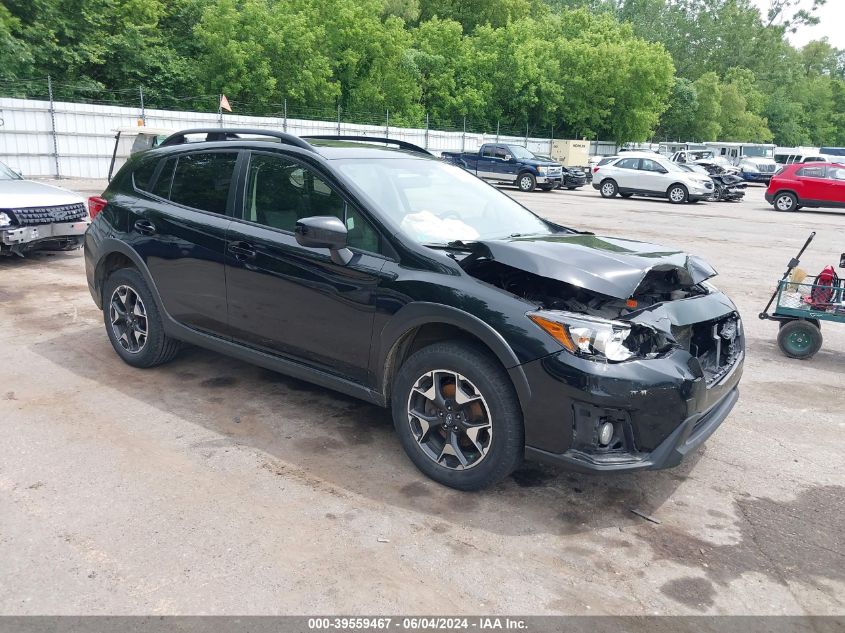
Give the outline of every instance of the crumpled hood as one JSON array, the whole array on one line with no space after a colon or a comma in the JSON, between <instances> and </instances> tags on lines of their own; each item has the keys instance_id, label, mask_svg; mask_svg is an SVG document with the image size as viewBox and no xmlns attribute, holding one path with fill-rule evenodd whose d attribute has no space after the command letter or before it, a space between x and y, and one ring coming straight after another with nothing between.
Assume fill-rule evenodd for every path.
<instances>
[{"instance_id":1,"label":"crumpled hood","mask_svg":"<svg viewBox=\"0 0 845 633\"><path fill-rule=\"evenodd\" d=\"M0 184L0 209L6 209L53 206L84 203L84 199L77 194L66 190L43 183L26 180L2 180Z\"/></svg>"},{"instance_id":2,"label":"crumpled hood","mask_svg":"<svg viewBox=\"0 0 845 633\"><path fill-rule=\"evenodd\" d=\"M498 240L481 240L477 243L489 250L489 257L496 261L518 269L620 299L632 297L649 271L677 270L682 283L693 285L715 276L717 272L702 259L649 243L585 234L572 234Z\"/></svg>"}]
</instances>

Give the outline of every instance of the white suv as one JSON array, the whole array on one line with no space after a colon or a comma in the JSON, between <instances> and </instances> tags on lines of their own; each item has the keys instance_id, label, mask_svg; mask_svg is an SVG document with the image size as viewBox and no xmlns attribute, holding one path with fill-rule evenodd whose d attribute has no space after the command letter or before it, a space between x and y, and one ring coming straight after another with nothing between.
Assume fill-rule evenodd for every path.
<instances>
[{"instance_id":1,"label":"white suv","mask_svg":"<svg viewBox=\"0 0 845 633\"><path fill-rule=\"evenodd\" d=\"M688 171L666 158L652 154L635 154L627 153L593 169L593 186L606 198L613 198L617 193L626 198L635 194L649 196L663 197L674 203L696 202L711 197L714 191L713 181L706 175Z\"/></svg>"}]
</instances>

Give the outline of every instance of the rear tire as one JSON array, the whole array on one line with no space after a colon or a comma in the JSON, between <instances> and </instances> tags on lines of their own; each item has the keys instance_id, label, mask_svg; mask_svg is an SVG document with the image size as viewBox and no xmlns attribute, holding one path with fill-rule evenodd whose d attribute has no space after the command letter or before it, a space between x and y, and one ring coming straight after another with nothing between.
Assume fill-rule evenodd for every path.
<instances>
[{"instance_id":1,"label":"rear tire","mask_svg":"<svg viewBox=\"0 0 845 633\"><path fill-rule=\"evenodd\" d=\"M179 349L180 342L164 334L163 320L151 291L138 271L130 267L115 271L106 281L103 288L103 310L104 322L109 339L115 351L123 361L134 367L147 368L166 363L173 359Z\"/></svg>"},{"instance_id":2,"label":"rear tire","mask_svg":"<svg viewBox=\"0 0 845 633\"><path fill-rule=\"evenodd\" d=\"M513 386L507 374L495 358L479 347L459 341L445 341L420 349L403 363L393 383L392 398L392 412L395 428L406 453L420 471L438 483L460 490L478 490L492 485L506 477L521 463L524 452L524 434L521 408Z\"/></svg>"},{"instance_id":3,"label":"rear tire","mask_svg":"<svg viewBox=\"0 0 845 633\"><path fill-rule=\"evenodd\" d=\"M823 337L819 328L810 322L802 319L797 319L783 324L779 331L777 340L782 353L790 358L801 359L809 359L819 351L823 342Z\"/></svg>"},{"instance_id":4,"label":"rear tire","mask_svg":"<svg viewBox=\"0 0 845 633\"><path fill-rule=\"evenodd\" d=\"M782 212L790 212L798 210L800 207L797 196L790 192L777 193L773 201L773 206L775 210Z\"/></svg>"},{"instance_id":5,"label":"rear tire","mask_svg":"<svg viewBox=\"0 0 845 633\"><path fill-rule=\"evenodd\" d=\"M615 181L609 179L602 182L600 186L600 192L603 198L612 198L616 196L618 192L618 187Z\"/></svg>"}]
</instances>

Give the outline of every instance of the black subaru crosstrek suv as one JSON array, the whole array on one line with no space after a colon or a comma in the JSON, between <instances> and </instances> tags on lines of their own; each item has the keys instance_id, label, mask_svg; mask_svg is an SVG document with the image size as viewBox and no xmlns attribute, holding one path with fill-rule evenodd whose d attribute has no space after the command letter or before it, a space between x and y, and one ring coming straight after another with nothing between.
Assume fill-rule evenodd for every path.
<instances>
[{"instance_id":1,"label":"black subaru crosstrek suv","mask_svg":"<svg viewBox=\"0 0 845 633\"><path fill-rule=\"evenodd\" d=\"M97 213L85 237L85 265L90 292L103 313L106 332L117 354L132 367L147 368L172 360L182 343L197 345L391 408L396 431L410 459L423 473L447 486L468 490L485 487L507 476L525 457L592 472L666 468L677 464L716 429L736 403L744 355L743 326L733 302L706 281L716 272L700 259L660 246L573 230L542 219L494 187L406 142L385 139L296 137L278 131L187 130L169 137L160 147L132 157L90 207Z\"/></svg>"}]
</instances>

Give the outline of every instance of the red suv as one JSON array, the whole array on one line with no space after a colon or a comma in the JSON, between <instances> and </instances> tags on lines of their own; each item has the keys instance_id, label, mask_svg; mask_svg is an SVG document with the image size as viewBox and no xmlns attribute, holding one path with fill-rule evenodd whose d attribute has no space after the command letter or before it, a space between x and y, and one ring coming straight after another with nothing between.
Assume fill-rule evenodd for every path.
<instances>
[{"instance_id":1,"label":"red suv","mask_svg":"<svg viewBox=\"0 0 845 633\"><path fill-rule=\"evenodd\" d=\"M834 207L845 208L845 165L826 163L796 163L785 167L772 178L765 195L766 201L774 206L775 210L787 212L797 210L804 206L811 207Z\"/></svg>"}]
</instances>

